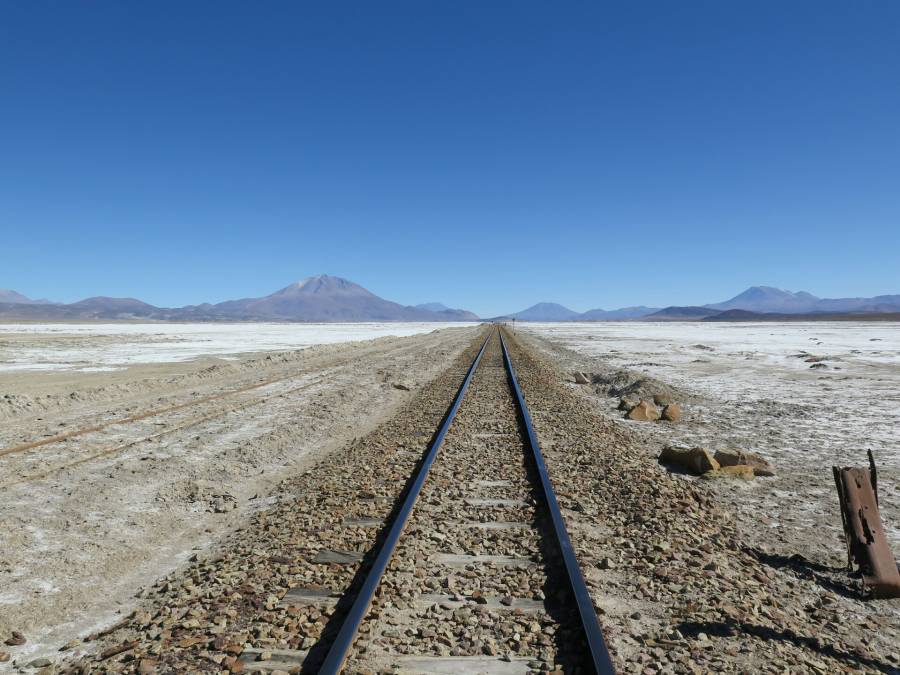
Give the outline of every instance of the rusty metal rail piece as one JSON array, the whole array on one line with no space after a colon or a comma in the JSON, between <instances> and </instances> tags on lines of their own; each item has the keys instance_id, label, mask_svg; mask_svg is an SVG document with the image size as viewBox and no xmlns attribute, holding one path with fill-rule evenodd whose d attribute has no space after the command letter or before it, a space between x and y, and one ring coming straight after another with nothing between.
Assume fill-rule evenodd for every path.
<instances>
[{"instance_id":1,"label":"rusty metal rail piece","mask_svg":"<svg viewBox=\"0 0 900 675\"><path fill-rule=\"evenodd\" d=\"M839 498L843 523L848 549L848 562L855 562L862 575L863 582L875 598L900 598L900 573L888 543L879 511L876 487L877 481L873 458L870 453L870 469L847 467L832 467Z\"/></svg>"}]
</instances>

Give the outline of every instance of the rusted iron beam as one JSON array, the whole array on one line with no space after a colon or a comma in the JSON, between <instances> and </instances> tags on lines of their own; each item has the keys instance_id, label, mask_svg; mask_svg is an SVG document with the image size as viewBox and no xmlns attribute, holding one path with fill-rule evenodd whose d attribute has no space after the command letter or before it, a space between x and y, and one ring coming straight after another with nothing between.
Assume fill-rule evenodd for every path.
<instances>
[{"instance_id":1,"label":"rusted iron beam","mask_svg":"<svg viewBox=\"0 0 900 675\"><path fill-rule=\"evenodd\" d=\"M862 575L863 582L875 598L900 598L900 572L888 544L878 506L877 491L877 474L873 457L869 451L869 469L850 467L833 467L833 471L841 508L842 521L848 548L848 565L852 568L854 562Z\"/></svg>"}]
</instances>

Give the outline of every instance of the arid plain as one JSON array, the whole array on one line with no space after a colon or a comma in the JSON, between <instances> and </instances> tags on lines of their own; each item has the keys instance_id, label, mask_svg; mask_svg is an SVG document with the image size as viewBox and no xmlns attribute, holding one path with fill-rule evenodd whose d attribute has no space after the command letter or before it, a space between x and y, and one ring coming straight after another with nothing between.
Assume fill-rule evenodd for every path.
<instances>
[{"instance_id":1,"label":"arid plain","mask_svg":"<svg viewBox=\"0 0 900 675\"><path fill-rule=\"evenodd\" d=\"M900 340L893 324L688 324L572 323L518 325L513 334L523 358L522 378L537 410L535 421L586 576L618 666L625 672L781 671L804 672L895 672L900 665L900 603L865 601L843 569L845 552L830 465L865 463L865 449L874 449L882 476L882 509L893 550L900 549L900 477L894 431L899 423ZM142 633L131 617L162 611L168 601L158 593L191 578L197 560L213 559L234 548L234 536L286 502L285 485L301 479L307 493L334 489L319 473L352 445L412 414L425 390L450 377L457 362L484 336L484 327L406 324L307 326L273 325L23 324L0 330L0 464L1 470L0 635L23 634L26 643L0 647L8 656L0 668L50 672L88 665L87 670L132 670L157 660L159 653L91 660ZM752 480L710 480L673 472L655 460L666 444L749 450L770 460L776 475ZM655 392L680 404L684 414L678 422L626 421L608 383L652 397ZM213 648L201 653L184 637L194 664L222 665ZM372 463L392 461L372 444ZM499 647L514 657L522 643L511 641Z\"/></svg>"}]
</instances>

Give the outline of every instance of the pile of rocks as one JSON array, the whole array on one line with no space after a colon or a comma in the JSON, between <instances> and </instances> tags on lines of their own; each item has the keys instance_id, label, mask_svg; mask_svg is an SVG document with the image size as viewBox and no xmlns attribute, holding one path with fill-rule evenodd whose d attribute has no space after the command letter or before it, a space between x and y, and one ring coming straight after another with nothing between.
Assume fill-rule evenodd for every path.
<instances>
[{"instance_id":1,"label":"pile of rocks","mask_svg":"<svg viewBox=\"0 0 900 675\"><path fill-rule=\"evenodd\" d=\"M640 372L627 369L619 369L604 373L592 373L591 382L598 393L613 397L619 397L641 399L665 399L669 400L684 399L684 393L677 390L673 387L655 378Z\"/></svg>"},{"instance_id":2,"label":"pile of rocks","mask_svg":"<svg viewBox=\"0 0 900 675\"><path fill-rule=\"evenodd\" d=\"M626 419L634 421L655 421L680 422L683 416L682 406L675 402L675 393L672 388L656 380L625 370L620 370L609 374L586 373L582 371L575 371L572 375L575 383L581 385L593 384L598 392L619 398L618 409L624 411Z\"/></svg>"},{"instance_id":3,"label":"pile of rocks","mask_svg":"<svg viewBox=\"0 0 900 675\"><path fill-rule=\"evenodd\" d=\"M770 477L775 475L774 468L766 459L757 454L740 450L717 450L714 455L708 449L700 447L689 448L667 445L663 449L658 458L660 464L668 465L707 478L734 477L748 480L760 476Z\"/></svg>"},{"instance_id":4,"label":"pile of rocks","mask_svg":"<svg viewBox=\"0 0 900 675\"><path fill-rule=\"evenodd\" d=\"M637 400L623 396L617 409L625 411L625 418L634 421L658 421L677 422L681 421L683 414L681 405L661 396L656 396L652 401L645 399Z\"/></svg>"}]
</instances>

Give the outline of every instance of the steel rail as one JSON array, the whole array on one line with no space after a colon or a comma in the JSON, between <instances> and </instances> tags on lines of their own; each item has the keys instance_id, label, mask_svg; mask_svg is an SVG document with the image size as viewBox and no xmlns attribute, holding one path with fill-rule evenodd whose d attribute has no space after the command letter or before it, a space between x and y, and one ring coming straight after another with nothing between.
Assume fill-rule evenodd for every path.
<instances>
[{"instance_id":1,"label":"steel rail","mask_svg":"<svg viewBox=\"0 0 900 675\"><path fill-rule=\"evenodd\" d=\"M340 672L362 622L367 614L373 598L396 547L403 530L417 500L432 465L461 404L474 374L492 336L488 335L472 364L442 424L437 433L413 483L383 543L375 560L338 633L318 671L319 675L335 675Z\"/></svg>"},{"instance_id":2,"label":"steel rail","mask_svg":"<svg viewBox=\"0 0 900 675\"><path fill-rule=\"evenodd\" d=\"M564 561L571 590L576 601L585 635L591 654L594 670L599 675L614 675L615 671L589 592L587 588L562 516L526 403L518 382L514 367L501 331L498 331L509 381L514 391L521 417L526 430L543 491L544 498L551 517L555 537Z\"/></svg>"}]
</instances>

